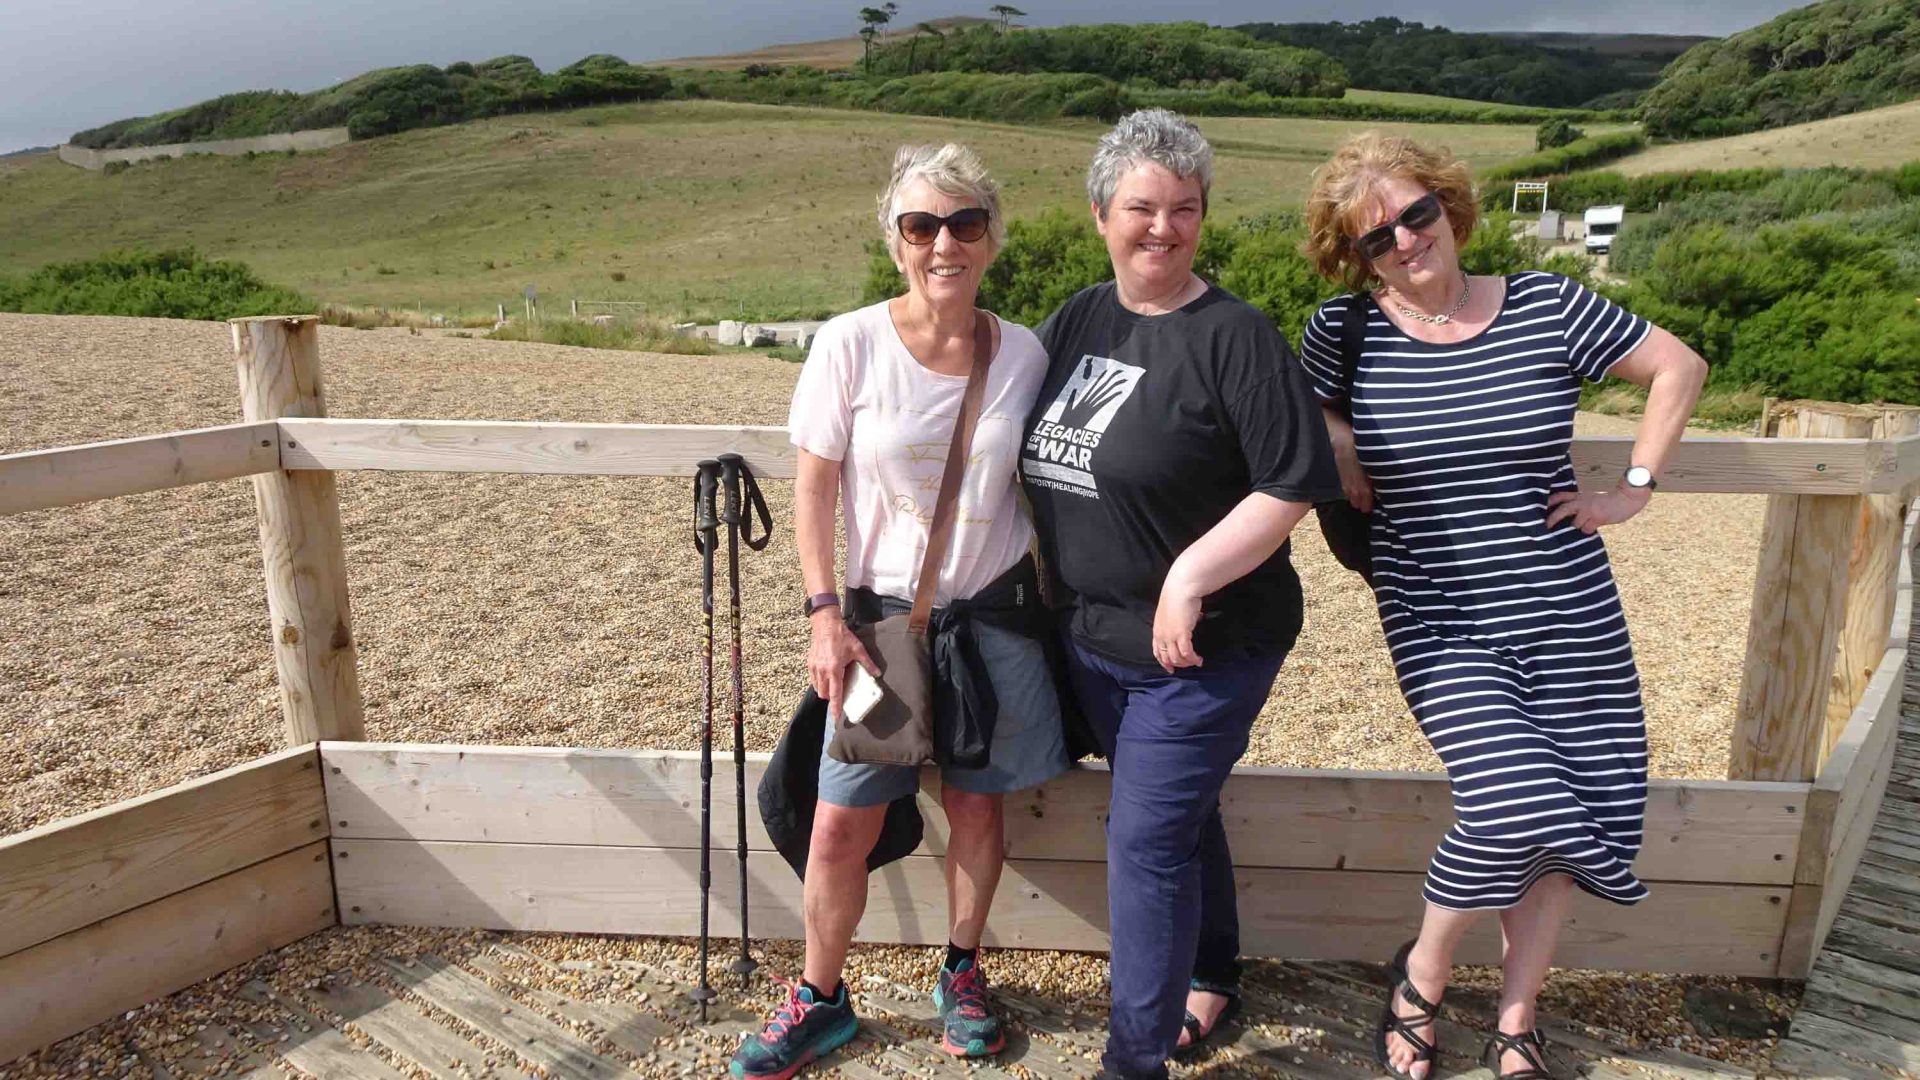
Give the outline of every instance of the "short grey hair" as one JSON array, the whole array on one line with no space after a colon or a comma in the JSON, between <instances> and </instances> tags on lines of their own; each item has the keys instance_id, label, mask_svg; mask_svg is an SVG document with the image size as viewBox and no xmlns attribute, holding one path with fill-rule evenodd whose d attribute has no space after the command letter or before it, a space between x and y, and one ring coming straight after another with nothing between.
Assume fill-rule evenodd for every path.
<instances>
[{"instance_id":1,"label":"short grey hair","mask_svg":"<svg viewBox=\"0 0 1920 1080\"><path fill-rule=\"evenodd\" d=\"M1000 209L998 187L975 152L962 144L948 143L943 145L904 145L896 153L890 180L878 199L879 222L889 251L898 257L901 239L897 227L895 202L900 192L916 180L924 180L937 191L952 198L969 200L989 213L988 241L996 254L1004 244L1005 224Z\"/></svg>"},{"instance_id":2,"label":"short grey hair","mask_svg":"<svg viewBox=\"0 0 1920 1080\"><path fill-rule=\"evenodd\" d=\"M1212 148L1195 124L1163 107L1136 111L1126 116L1101 138L1087 173L1087 195L1105 218L1121 177L1133 167L1148 162L1159 164L1180 179L1198 178L1204 214L1212 179Z\"/></svg>"}]
</instances>

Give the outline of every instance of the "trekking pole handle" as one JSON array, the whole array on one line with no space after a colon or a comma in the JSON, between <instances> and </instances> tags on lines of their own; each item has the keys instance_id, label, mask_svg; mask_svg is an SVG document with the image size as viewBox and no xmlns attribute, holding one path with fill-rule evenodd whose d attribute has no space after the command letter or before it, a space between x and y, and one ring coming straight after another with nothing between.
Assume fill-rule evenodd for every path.
<instances>
[{"instance_id":1,"label":"trekking pole handle","mask_svg":"<svg viewBox=\"0 0 1920 1080\"><path fill-rule=\"evenodd\" d=\"M716 490L720 472L719 463L712 459L705 459L697 463L693 489L694 501L694 538L696 550L703 553L709 550L718 528L716 509Z\"/></svg>"},{"instance_id":2,"label":"trekking pole handle","mask_svg":"<svg viewBox=\"0 0 1920 1080\"><path fill-rule=\"evenodd\" d=\"M738 453L724 453L719 456L718 463L721 473L722 507L720 511L720 521L731 528L741 524L741 483L745 460Z\"/></svg>"},{"instance_id":3,"label":"trekking pole handle","mask_svg":"<svg viewBox=\"0 0 1920 1080\"><path fill-rule=\"evenodd\" d=\"M730 525L738 525L741 539L749 549L756 551L763 550L770 540L772 527L771 516L764 498L750 469L742 456L733 452L719 456L725 484L728 509L724 520ZM756 515L759 520L759 532L755 534L753 520ZM742 513L742 492L748 513Z\"/></svg>"}]
</instances>

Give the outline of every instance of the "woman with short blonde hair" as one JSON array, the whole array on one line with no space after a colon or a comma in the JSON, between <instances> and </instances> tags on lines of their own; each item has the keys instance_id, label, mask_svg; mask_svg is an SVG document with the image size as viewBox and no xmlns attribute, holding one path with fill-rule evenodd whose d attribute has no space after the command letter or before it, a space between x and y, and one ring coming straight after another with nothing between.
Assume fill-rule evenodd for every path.
<instances>
[{"instance_id":1,"label":"woman with short blonde hair","mask_svg":"<svg viewBox=\"0 0 1920 1080\"><path fill-rule=\"evenodd\" d=\"M997 187L973 150L949 144L901 148L879 202L879 226L908 289L902 296L838 316L821 327L794 390L788 429L797 453L794 520L812 638L806 663L811 686L839 718L853 664L882 675L848 624L870 625L913 608L948 454L971 380L982 379L977 420L934 590L930 627L942 686L965 692L935 694L935 732L954 728L953 713L964 708L983 736L975 761L943 760L941 798L950 828L944 862L948 883L949 947L933 988L947 1053L974 1058L1001 1051L1006 1037L990 1006L978 949L1004 860L1004 794L1042 784L1068 768L1059 695L1048 658L1053 622L1040 602L1030 519L1018 496L1015 466L1022 426L1046 371L1046 354L1031 331L975 308L979 283L1005 237ZM840 973L868 896L868 863L893 802L915 797L919 768L838 760L829 739L818 760L818 793L803 876L806 951L802 976L760 1032L745 1040L728 1067L733 1077L783 1080L854 1037L859 1025ZM844 601L835 578L836 517L846 533ZM976 335L985 335L991 347L977 355Z\"/></svg>"}]
</instances>

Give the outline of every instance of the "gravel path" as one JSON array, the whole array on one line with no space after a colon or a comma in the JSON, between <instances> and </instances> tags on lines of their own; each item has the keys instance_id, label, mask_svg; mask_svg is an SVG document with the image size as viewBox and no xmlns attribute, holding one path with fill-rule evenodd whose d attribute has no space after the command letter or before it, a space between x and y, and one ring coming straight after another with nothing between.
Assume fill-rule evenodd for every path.
<instances>
[{"instance_id":1,"label":"gravel path","mask_svg":"<svg viewBox=\"0 0 1920 1080\"><path fill-rule=\"evenodd\" d=\"M687 538L682 480L363 473L341 474L339 484L368 735L374 740L693 749L699 570ZM278 746L281 730L250 481L243 479L0 518L0 748L0 836L248 760ZM332 416L782 424L796 366L754 355L676 357L323 327L323 376ZM1723 776L1738 685L1763 498L1678 494L1609 534L1645 678L1655 775ZM0 453L239 421L229 330L221 324L124 318L0 315ZM1309 594L1308 623L1255 733L1249 764L1370 769L1437 769L1399 697L1365 587L1334 563L1309 523L1295 555ZM765 485L776 523L775 543L744 558L751 749L770 750L804 676L799 573L789 537L791 484ZM1612 417L1582 416L1583 432L1626 433L1631 425Z\"/></svg>"}]
</instances>

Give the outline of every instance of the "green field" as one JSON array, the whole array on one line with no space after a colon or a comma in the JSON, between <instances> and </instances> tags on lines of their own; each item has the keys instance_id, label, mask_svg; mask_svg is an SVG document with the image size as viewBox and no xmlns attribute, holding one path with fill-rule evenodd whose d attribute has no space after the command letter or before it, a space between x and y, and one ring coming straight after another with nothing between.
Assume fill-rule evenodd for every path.
<instances>
[{"instance_id":1,"label":"green field","mask_svg":"<svg viewBox=\"0 0 1920 1080\"><path fill-rule=\"evenodd\" d=\"M643 301L661 315L762 316L842 310L854 303L865 264L862 246L875 232L872 205L897 144L957 138L978 148L1003 184L1005 207L1018 218L1052 205L1080 205L1085 162L1102 125L1093 122L1027 127L869 113L706 102L662 102L490 120L360 142L319 153L233 158L200 157L142 164L115 175L80 171L47 156L0 164L0 273L12 274L114 248L193 245L209 256L244 260L265 278L324 302L477 315L500 303L516 308L523 285L534 283L550 313L569 298ZM1213 212L1224 218L1299 205L1312 168L1349 134L1375 126L1446 144L1482 168L1533 150L1531 127L1395 124L1299 119L1205 118L1200 125L1220 144Z\"/></svg>"}]
</instances>

